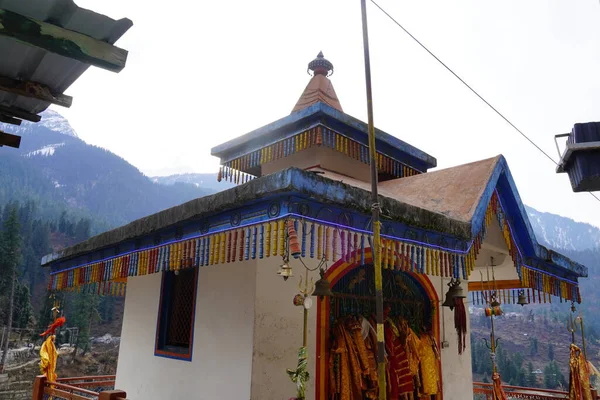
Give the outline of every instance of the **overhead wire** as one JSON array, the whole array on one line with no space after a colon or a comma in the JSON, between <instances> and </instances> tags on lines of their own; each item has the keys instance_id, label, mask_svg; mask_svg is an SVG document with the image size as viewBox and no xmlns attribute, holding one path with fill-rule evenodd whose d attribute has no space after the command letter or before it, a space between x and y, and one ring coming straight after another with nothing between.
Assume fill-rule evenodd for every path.
<instances>
[{"instance_id":1,"label":"overhead wire","mask_svg":"<svg viewBox=\"0 0 600 400\"><path fill-rule=\"evenodd\" d=\"M374 0L370 0L376 7L400 28L437 61L456 78L474 94L524 138L545 156L557 166L558 162L539 146L496 108L474 89L463 79L456 73L412 34L390 14ZM600 202L600 198L591 192L587 192L595 199Z\"/></svg>"}]
</instances>

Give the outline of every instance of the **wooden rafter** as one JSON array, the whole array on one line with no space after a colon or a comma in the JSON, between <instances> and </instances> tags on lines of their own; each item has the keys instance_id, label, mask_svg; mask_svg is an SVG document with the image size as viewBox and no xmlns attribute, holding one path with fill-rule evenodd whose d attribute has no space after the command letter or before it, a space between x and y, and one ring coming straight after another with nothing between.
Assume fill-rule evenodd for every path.
<instances>
[{"instance_id":1,"label":"wooden rafter","mask_svg":"<svg viewBox=\"0 0 600 400\"><path fill-rule=\"evenodd\" d=\"M496 281L495 284L492 282L485 282L483 283L479 281L470 281L468 284L468 290L470 291L494 290L496 289L500 290L509 289L518 289L523 287L519 279L514 280L508 280Z\"/></svg>"},{"instance_id":2,"label":"wooden rafter","mask_svg":"<svg viewBox=\"0 0 600 400\"><path fill-rule=\"evenodd\" d=\"M73 97L62 94L55 93L47 86L39 83L28 81L22 81L0 76L0 90L23 96L37 99L68 108L72 105Z\"/></svg>"},{"instance_id":3,"label":"wooden rafter","mask_svg":"<svg viewBox=\"0 0 600 400\"><path fill-rule=\"evenodd\" d=\"M30 113L19 108L0 105L0 113L10 117L20 118L20 119L33 122L38 122L41 120L41 116L36 114Z\"/></svg>"},{"instance_id":4,"label":"wooden rafter","mask_svg":"<svg viewBox=\"0 0 600 400\"><path fill-rule=\"evenodd\" d=\"M9 37L44 50L91 65L115 72L121 71L125 67L128 51L80 33L18 14L4 9L0 9L0 36Z\"/></svg>"},{"instance_id":5,"label":"wooden rafter","mask_svg":"<svg viewBox=\"0 0 600 400\"><path fill-rule=\"evenodd\" d=\"M19 148L20 147L21 137L16 135L9 134L2 131L0 131L0 147L4 146L4 145L15 148Z\"/></svg>"},{"instance_id":6,"label":"wooden rafter","mask_svg":"<svg viewBox=\"0 0 600 400\"><path fill-rule=\"evenodd\" d=\"M14 125L21 125L22 120L14 118L10 116L5 115L2 113L0 113L0 122L1 122Z\"/></svg>"}]
</instances>

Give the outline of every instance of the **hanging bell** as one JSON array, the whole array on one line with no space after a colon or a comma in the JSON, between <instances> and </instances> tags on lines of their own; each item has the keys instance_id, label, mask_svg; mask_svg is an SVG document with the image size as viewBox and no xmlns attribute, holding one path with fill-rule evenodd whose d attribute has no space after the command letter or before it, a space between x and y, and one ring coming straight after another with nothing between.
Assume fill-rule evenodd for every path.
<instances>
[{"instance_id":1,"label":"hanging bell","mask_svg":"<svg viewBox=\"0 0 600 400\"><path fill-rule=\"evenodd\" d=\"M525 295L525 293L522 289L521 291L519 291L517 304L521 305L522 306L529 304Z\"/></svg>"},{"instance_id":2,"label":"hanging bell","mask_svg":"<svg viewBox=\"0 0 600 400\"><path fill-rule=\"evenodd\" d=\"M448 284L449 288L448 292L446 293L446 297L444 302L442 306L451 308L449 309L453 311L455 304L455 298L466 298L464 291L460 285L460 280L456 280L452 279Z\"/></svg>"},{"instance_id":3,"label":"hanging bell","mask_svg":"<svg viewBox=\"0 0 600 400\"><path fill-rule=\"evenodd\" d=\"M293 272L292 269L287 261L285 261L280 267L277 273L279 276L283 277L284 281L287 281L288 278L293 276Z\"/></svg>"},{"instance_id":4,"label":"hanging bell","mask_svg":"<svg viewBox=\"0 0 600 400\"><path fill-rule=\"evenodd\" d=\"M321 298L324 296L333 296L333 294L330 289L330 282L324 277L325 271L321 268L320 273L321 278L315 283L315 289L312 294L312 296L320 296Z\"/></svg>"},{"instance_id":5,"label":"hanging bell","mask_svg":"<svg viewBox=\"0 0 600 400\"><path fill-rule=\"evenodd\" d=\"M449 307L451 311L452 310L453 310L455 305L454 302L454 298L451 294L450 291L453 289L451 289L446 293L446 297L445 300L442 304L443 307Z\"/></svg>"},{"instance_id":6,"label":"hanging bell","mask_svg":"<svg viewBox=\"0 0 600 400\"><path fill-rule=\"evenodd\" d=\"M497 296L495 292L491 295L491 301L490 305L492 308L497 307L501 306L500 305L499 301L497 300Z\"/></svg>"}]
</instances>

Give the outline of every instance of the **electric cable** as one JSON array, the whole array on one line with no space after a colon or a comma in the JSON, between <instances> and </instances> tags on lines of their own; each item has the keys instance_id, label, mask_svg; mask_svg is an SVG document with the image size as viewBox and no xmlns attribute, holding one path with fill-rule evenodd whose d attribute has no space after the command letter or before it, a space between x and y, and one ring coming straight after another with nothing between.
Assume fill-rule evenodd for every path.
<instances>
[{"instance_id":1,"label":"electric cable","mask_svg":"<svg viewBox=\"0 0 600 400\"><path fill-rule=\"evenodd\" d=\"M456 78L491 109L529 142L538 150L557 166L558 164L554 159L531 139L505 116L473 88L447 65L412 34L374 0L370 0L374 5L409 36ZM591 192L587 192L595 199L600 202L600 198Z\"/></svg>"}]
</instances>

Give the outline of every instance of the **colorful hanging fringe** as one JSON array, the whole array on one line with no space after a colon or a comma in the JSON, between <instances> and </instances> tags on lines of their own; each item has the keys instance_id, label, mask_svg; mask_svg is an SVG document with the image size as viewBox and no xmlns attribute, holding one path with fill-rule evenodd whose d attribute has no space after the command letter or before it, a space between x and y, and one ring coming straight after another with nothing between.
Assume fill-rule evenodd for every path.
<instances>
[{"instance_id":1,"label":"colorful hanging fringe","mask_svg":"<svg viewBox=\"0 0 600 400\"><path fill-rule=\"evenodd\" d=\"M257 177L250 174L249 171L260 166L289 156L303 150L314 147L325 147L333 149L365 164L369 164L369 154L367 146L323 126L317 126L291 137L227 162L219 168L218 181L224 180L239 184L243 184ZM379 171L399 178L421 174L421 172L402 163L388 156L377 152L377 165Z\"/></svg>"},{"instance_id":2,"label":"colorful hanging fringe","mask_svg":"<svg viewBox=\"0 0 600 400\"><path fill-rule=\"evenodd\" d=\"M177 270L184 268L206 266L273 256L283 257L289 246L290 255L322 259L330 262L343 261L365 263L366 255L372 247L372 235L365 232L358 232L349 227L334 226L314 221L301 220L297 217L283 217L277 220L246 226L152 247L63 271L51 273L49 290L79 290L83 286L94 285L94 290L99 293L120 296L124 295L127 277ZM481 231L466 254L382 234L382 263L384 268L429 275L466 279L473 270L478 252L485 237L485 233L494 216L504 228L505 237L515 263L521 262L520 254L515 244L505 219L498 200L494 194ZM540 271L520 265L517 269L522 287L526 289L529 302L551 302L550 294L562 299L580 301L579 289L576 284L547 275ZM499 291L498 300L505 304L515 303L516 292ZM477 294L478 304L485 304L486 293Z\"/></svg>"},{"instance_id":3,"label":"colorful hanging fringe","mask_svg":"<svg viewBox=\"0 0 600 400\"><path fill-rule=\"evenodd\" d=\"M467 280L475 266L475 261L485 239L487 235L487 231L494 218L499 225L506 245L513 261L522 286L524 288L531 288L531 293L527 290L527 296L533 296L529 300L535 302L537 296L537 302L542 303L551 302L550 296L556 296L569 301L573 300L580 303L581 299L578 286L574 283L569 282L546 274L543 271L535 270L524 265L524 260L514 238L509 224L496 191L494 191L487 209L480 233L476 236L468 252L465 257L466 265L465 265Z\"/></svg>"}]
</instances>

